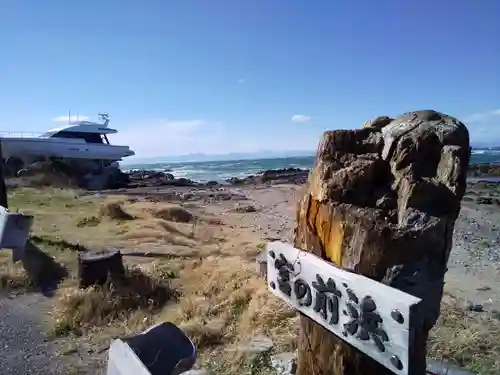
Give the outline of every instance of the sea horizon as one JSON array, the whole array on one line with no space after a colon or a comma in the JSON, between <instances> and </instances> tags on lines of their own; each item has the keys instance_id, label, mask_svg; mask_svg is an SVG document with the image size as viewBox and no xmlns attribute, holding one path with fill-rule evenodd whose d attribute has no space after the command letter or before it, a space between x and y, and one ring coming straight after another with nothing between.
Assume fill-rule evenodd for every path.
<instances>
[{"instance_id":1,"label":"sea horizon","mask_svg":"<svg viewBox=\"0 0 500 375\"><path fill-rule=\"evenodd\" d=\"M267 170L272 170L290 168L310 169L314 165L315 156L291 156L287 157L268 157L248 159L207 160L199 161L170 161L147 163L129 163L121 166L122 171L147 170L171 173L176 178L187 178L191 180L202 182L215 181L221 182L233 177L242 178ZM500 151L496 150L480 149L476 149L472 151L470 164L496 163L500 163Z\"/></svg>"}]
</instances>

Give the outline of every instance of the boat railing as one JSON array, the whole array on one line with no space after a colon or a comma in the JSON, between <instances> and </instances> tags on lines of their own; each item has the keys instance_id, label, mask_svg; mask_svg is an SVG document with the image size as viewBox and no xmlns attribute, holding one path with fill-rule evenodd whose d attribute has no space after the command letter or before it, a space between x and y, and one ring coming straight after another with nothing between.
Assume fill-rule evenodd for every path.
<instances>
[{"instance_id":1,"label":"boat railing","mask_svg":"<svg viewBox=\"0 0 500 375\"><path fill-rule=\"evenodd\" d=\"M18 131L6 131L0 130L0 137L5 138L37 138L44 134L43 132L38 132Z\"/></svg>"}]
</instances>

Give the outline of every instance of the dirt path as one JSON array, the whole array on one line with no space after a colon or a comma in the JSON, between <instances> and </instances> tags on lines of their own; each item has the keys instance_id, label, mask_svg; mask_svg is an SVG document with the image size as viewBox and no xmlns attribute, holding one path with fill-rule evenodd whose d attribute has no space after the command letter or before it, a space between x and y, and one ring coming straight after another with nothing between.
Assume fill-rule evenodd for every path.
<instances>
[{"instance_id":1,"label":"dirt path","mask_svg":"<svg viewBox=\"0 0 500 375\"><path fill-rule=\"evenodd\" d=\"M40 319L39 308L46 304L43 296L36 294L27 294L13 298L4 295L0 296L0 339L0 366L2 374L21 375L35 374L40 375L53 375L66 374L59 360L54 356L55 350L52 344L46 338Z\"/></svg>"}]
</instances>

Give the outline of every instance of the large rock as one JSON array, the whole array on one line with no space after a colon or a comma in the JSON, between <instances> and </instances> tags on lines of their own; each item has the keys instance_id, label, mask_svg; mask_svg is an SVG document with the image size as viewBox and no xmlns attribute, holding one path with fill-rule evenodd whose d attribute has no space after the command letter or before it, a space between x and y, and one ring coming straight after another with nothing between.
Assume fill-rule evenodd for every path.
<instances>
[{"instance_id":1,"label":"large rock","mask_svg":"<svg viewBox=\"0 0 500 375\"><path fill-rule=\"evenodd\" d=\"M17 176L25 179L35 186L45 186L70 187L80 187L84 186L85 182L84 176L88 173L93 171L92 164L82 164L79 160L73 159L69 160L60 158L45 158L24 166L25 167L17 172Z\"/></svg>"},{"instance_id":2,"label":"large rock","mask_svg":"<svg viewBox=\"0 0 500 375\"><path fill-rule=\"evenodd\" d=\"M125 187L129 184L129 179L128 175L122 172L117 164L108 161L77 159L53 158L45 158L27 165L17 172L17 176L33 186L77 187L91 190L114 189ZM7 166L12 170L14 162Z\"/></svg>"},{"instance_id":3,"label":"large rock","mask_svg":"<svg viewBox=\"0 0 500 375\"><path fill-rule=\"evenodd\" d=\"M244 178L233 177L225 181L233 185L239 185L260 184L264 183L273 184L283 183L296 184L301 184L306 183L309 172L307 169L295 168L285 168L283 169L267 170L259 172L255 175L251 175Z\"/></svg>"},{"instance_id":4,"label":"large rock","mask_svg":"<svg viewBox=\"0 0 500 375\"><path fill-rule=\"evenodd\" d=\"M121 171L119 168L113 167L107 167L100 170L99 173L87 173L84 177L84 182L83 187L89 190L119 189L127 186L129 182L129 176Z\"/></svg>"},{"instance_id":5,"label":"large rock","mask_svg":"<svg viewBox=\"0 0 500 375\"><path fill-rule=\"evenodd\" d=\"M176 178L170 173L160 171L150 170L136 170L128 172L130 183L126 186L131 188L138 187L152 187L171 186L180 187L195 186L200 185L195 182L189 179L185 178Z\"/></svg>"},{"instance_id":6,"label":"large rock","mask_svg":"<svg viewBox=\"0 0 500 375\"><path fill-rule=\"evenodd\" d=\"M315 164L309 176L308 188L299 203L295 236L295 247L308 251L343 268L387 284L422 299L420 316L422 320L413 338L415 351L412 355L417 371L425 372L425 345L428 333L438 319L447 261L451 250L453 229L466 187L466 176L470 154L469 135L466 126L455 118L432 110L425 110L406 113L393 119L387 117L379 118L357 130L338 130L325 133L320 143ZM308 319L301 317L302 334L299 343L298 374L309 374L312 360L318 363L317 372L336 375L350 373L346 368L357 369L359 373L388 374L379 364L365 356L360 356L340 339L330 334ZM322 355L307 352L311 345Z\"/></svg>"}]
</instances>

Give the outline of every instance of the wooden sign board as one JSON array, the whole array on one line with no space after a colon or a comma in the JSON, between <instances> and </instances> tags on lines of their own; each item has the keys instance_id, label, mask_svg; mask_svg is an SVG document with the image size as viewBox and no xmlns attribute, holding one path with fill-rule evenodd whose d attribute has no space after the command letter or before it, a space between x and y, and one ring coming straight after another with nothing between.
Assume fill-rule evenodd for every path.
<instances>
[{"instance_id":1,"label":"wooden sign board","mask_svg":"<svg viewBox=\"0 0 500 375\"><path fill-rule=\"evenodd\" d=\"M399 375L409 375L409 355L411 346L410 319L421 299L360 275L343 270L309 253L299 250L288 244L275 242L267 244L267 280L270 291L345 341Z\"/></svg>"},{"instance_id":2,"label":"wooden sign board","mask_svg":"<svg viewBox=\"0 0 500 375\"><path fill-rule=\"evenodd\" d=\"M2 206L0 206L0 248L11 249L24 249L33 223L33 216L15 212L9 212L9 210Z\"/></svg>"}]
</instances>

